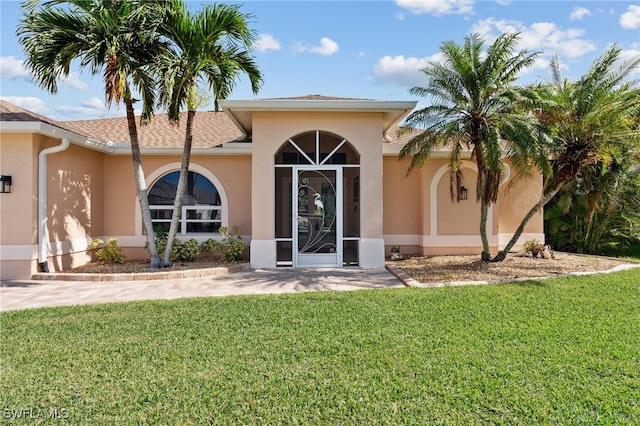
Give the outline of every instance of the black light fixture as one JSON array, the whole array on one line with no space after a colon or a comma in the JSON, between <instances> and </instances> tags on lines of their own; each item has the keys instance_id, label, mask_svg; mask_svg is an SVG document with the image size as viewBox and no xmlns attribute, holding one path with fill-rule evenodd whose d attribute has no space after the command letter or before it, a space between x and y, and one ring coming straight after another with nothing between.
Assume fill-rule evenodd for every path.
<instances>
[{"instance_id":1,"label":"black light fixture","mask_svg":"<svg viewBox=\"0 0 640 426\"><path fill-rule=\"evenodd\" d=\"M464 185L461 185L459 188L459 199L462 200L467 200L468 196L468 191Z\"/></svg>"},{"instance_id":2,"label":"black light fixture","mask_svg":"<svg viewBox=\"0 0 640 426\"><path fill-rule=\"evenodd\" d=\"M11 192L12 180L12 176L10 175L1 175L0 178L1 185L1 189L0 193L9 193Z\"/></svg>"}]
</instances>

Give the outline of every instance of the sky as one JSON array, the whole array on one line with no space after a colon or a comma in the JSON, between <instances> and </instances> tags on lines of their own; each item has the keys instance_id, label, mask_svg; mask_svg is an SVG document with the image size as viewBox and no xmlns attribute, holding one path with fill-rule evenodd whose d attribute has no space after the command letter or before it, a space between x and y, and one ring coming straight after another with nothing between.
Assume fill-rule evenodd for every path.
<instances>
[{"instance_id":1,"label":"sky","mask_svg":"<svg viewBox=\"0 0 640 426\"><path fill-rule=\"evenodd\" d=\"M317 1L253 1L239 2L242 11L253 16L250 25L257 33L257 41L253 55L264 76L264 83L257 94L253 94L247 79L240 79L229 99L239 100L318 95L397 101L418 101L419 106L428 104L428 99L409 95L409 89L416 86L426 87L428 81L421 71L432 61L438 61L440 45L447 40L462 44L466 36L477 32L490 44L504 31L517 31L521 33L518 49L541 52L535 64L520 75L519 84L550 80L549 61L556 54L562 65L562 76L575 80L588 70L589 65L615 42L623 51L623 59L640 55L640 1L439 0ZM61 121L125 116L124 106L105 107L102 79L76 67L66 79L60 81L58 93L50 94L36 85L23 65L25 56L14 32L20 19L19 2L0 0L0 97L21 107ZM197 10L202 3L191 1L188 6ZM213 110L211 103L200 110Z\"/></svg>"}]
</instances>

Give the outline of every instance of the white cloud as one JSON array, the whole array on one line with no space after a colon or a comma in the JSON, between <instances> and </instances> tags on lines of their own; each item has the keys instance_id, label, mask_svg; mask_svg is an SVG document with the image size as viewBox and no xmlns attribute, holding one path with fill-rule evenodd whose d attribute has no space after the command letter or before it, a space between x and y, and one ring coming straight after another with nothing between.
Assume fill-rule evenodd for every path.
<instances>
[{"instance_id":1,"label":"white cloud","mask_svg":"<svg viewBox=\"0 0 640 426\"><path fill-rule=\"evenodd\" d=\"M329 56L335 53L339 50L339 45L335 42L327 37L323 37L320 42L320 46L313 47L308 50L311 52L320 54L324 56Z\"/></svg>"},{"instance_id":2,"label":"white cloud","mask_svg":"<svg viewBox=\"0 0 640 426\"><path fill-rule=\"evenodd\" d=\"M506 6L510 5L511 4L511 0L496 0L496 1L499 5Z\"/></svg>"},{"instance_id":3,"label":"white cloud","mask_svg":"<svg viewBox=\"0 0 640 426\"><path fill-rule=\"evenodd\" d=\"M99 98L95 97L94 97L82 102L82 105L85 107L95 109L104 109L105 107L104 103Z\"/></svg>"},{"instance_id":4,"label":"white cloud","mask_svg":"<svg viewBox=\"0 0 640 426\"><path fill-rule=\"evenodd\" d=\"M627 29L633 29L640 28L640 6L636 5L629 5L627 12L621 15L619 22L622 28Z\"/></svg>"},{"instance_id":5,"label":"white cloud","mask_svg":"<svg viewBox=\"0 0 640 426\"><path fill-rule=\"evenodd\" d=\"M577 21L581 20L586 16L592 15L590 10L583 7L575 7L570 15L570 20L573 21Z\"/></svg>"},{"instance_id":6,"label":"white cloud","mask_svg":"<svg viewBox=\"0 0 640 426\"><path fill-rule=\"evenodd\" d=\"M29 70L24 67L24 61L18 59L13 56L7 56L5 57L0 57L0 75L9 79L18 78L22 78L31 79L32 76ZM87 83L80 80L79 75L72 71L69 76L58 79L58 83L65 86L78 90L84 91L90 89Z\"/></svg>"},{"instance_id":7,"label":"white cloud","mask_svg":"<svg viewBox=\"0 0 640 426\"><path fill-rule=\"evenodd\" d=\"M23 66L23 61L15 58L14 56L2 56L0 59L0 75L9 78L30 78L30 74L28 70Z\"/></svg>"},{"instance_id":8,"label":"white cloud","mask_svg":"<svg viewBox=\"0 0 640 426\"><path fill-rule=\"evenodd\" d=\"M474 0L396 0L397 5L408 10L414 14L432 14L436 16L440 16L446 14L469 14L473 12Z\"/></svg>"},{"instance_id":9,"label":"white cloud","mask_svg":"<svg viewBox=\"0 0 640 426\"><path fill-rule=\"evenodd\" d=\"M292 48L296 52L301 53L307 51L320 54L324 56L329 56L335 53L339 50L339 45L335 42L327 37L323 37L320 41L320 45L312 47L307 46L299 42L295 41Z\"/></svg>"},{"instance_id":10,"label":"white cloud","mask_svg":"<svg viewBox=\"0 0 640 426\"><path fill-rule=\"evenodd\" d=\"M39 114L46 115L49 111L44 102L44 101L38 98L34 97L8 96L2 96L0 98L22 108Z\"/></svg>"},{"instance_id":11,"label":"white cloud","mask_svg":"<svg viewBox=\"0 0 640 426\"><path fill-rule=\"evenodd\" d=\"M549 58L547 58L539 56L535 60L532 66L523 70L522 70L521 74L524 75L529 74L535 71L540 70L545 70L549 69L550 63L550 62Z\"/></svg>"},{"instance_id":12,"label":"white cloud","mask_svg":"<svg viewBox=\"0 0 640 426\"><path fill-rule=\"evenodd\" d=\"M596 46L593 42L582 38L585 32L580 29L571 29L563 30L552 22L540 22L527 26L518 21L499 20L489 18L476 23L471 31L480 33L488 43L492 43L501 33L510 32L520 32L519 48L534 51L542 51L543 55L550 56L557 52L562 56L575 58L595 50Z\"/></svg>"},{"instance_id":13,"label":"white cloud","mask_svg":"<svg viewBox=\"0 0 640 426\"><path fill-rule=\"evenodd\" d=\"M258 39L255 44L255 50L262 52L270 50L280 50L281 46L278 40L274 38L271 34L266 33L264 34L260 34Z\"/></svg>"},{"instance_id":14,"label":"white cloud","mask_svg":"<svg viewBox=\"0 0 640 426\"><path fill-rule=\"evenodd\" d=\"M374 75L377 82L381 84L406 86L410 87L417 86L424 86L426 83L426 78L420 70L426 68L430 62L436 62L440 61L442 57L441 52L430 57L420 58L410 57L406 58L402 55L393 57L388 55L380 59L374 66Z\"/></svg>"},{"instance_id":15,"label":"white cloud","mask_svg":"<svg viewBox=\"0 0 640 426\"><path fill-rule=\"evenodd\" d=\"M122 117L126 115L126 111L123 105L117 105L114 103L110 109L106 107L103 101L97 97L92 97L92 98L82 101L79 106L75 105L62 105L55 108L55 112L60 120L79 120L102 118ZM135 113L139 115L140 111L136 109Z\"/></svg>"},{"instance_id":16,"label":"white cloud","mask_svg":"<svg viewBox=\"0 0 640 426\"><path fill-rule=\"evenodd\" d=\"M640 57L640 43L635 43L630 49L626 49L621 51L618 62L620 66L625 62ZM640 77L640 67L637 67L632 75L636 78Z\"/></svg>"},{"instance_id":17,"label":"white cloud","mask_svg":"<svg viewBox=\"0 0 640 426\"><path fill-rule=\"evenodd\" d=\"M55 108L56 113L62 117L62 120L81 120L101 118L121 117L126 115L125 109L114 105L111 109L107 109L106 107L98 108L91 104L89 100L81 103L82 106L63 105ZM140 110L136 110L134 113L139 114Z\"/></svg>"},{"instance_id":18,"label":"white cloud","mask_svg":"<svg viewBox=\"0 0 640 426\"><path fill-rule=\"evenodd\" d=\"M78 90L83 91L90 89L88 85L82 81L80 79L78 74L74 72L70 72L68 76L59 79L59 84Z\"/></svg>"}]
</instances>

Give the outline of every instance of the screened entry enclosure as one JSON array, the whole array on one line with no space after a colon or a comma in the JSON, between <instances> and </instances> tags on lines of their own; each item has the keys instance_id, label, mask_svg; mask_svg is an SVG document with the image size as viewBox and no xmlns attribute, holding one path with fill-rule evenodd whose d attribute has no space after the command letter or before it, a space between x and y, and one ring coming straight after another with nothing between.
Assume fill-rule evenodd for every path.
<instances>
[{"instance_id":1,"label":"screened entry enclosure","mask_svg":"<svg viewBox=\"0 0 640 426\"><path fill-rule=\"evenodd\" d=\"M297 136L288 140L275 157L276 201L276 225L277 265L299 267L333 267L358 265L358 254L360 227L359 212L359 157L345 139L328 133L317 131Z\"/></svg>"}]
</instances>

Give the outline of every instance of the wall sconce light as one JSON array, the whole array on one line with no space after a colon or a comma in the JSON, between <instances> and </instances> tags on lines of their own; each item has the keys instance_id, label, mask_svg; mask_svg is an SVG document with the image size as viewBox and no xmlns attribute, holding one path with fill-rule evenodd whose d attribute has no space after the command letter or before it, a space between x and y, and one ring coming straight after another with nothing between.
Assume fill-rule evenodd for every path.
<instances>
[{"instance_id":1,"label":"wall sconce light","mask_svg":"<svg viewBox=\"0 0 640 426\"><path fill-rule=\"evenodd\" d=\"M468 198L468 191L465 186L461 185L459 188L459 199L462 200L467 200Z\"/></svg>"},{"instance_id":2,"label":"wall sconce light","mask_svg":"<svg viewBox=\"0 0 640 426\"><path fill-rule=\"evenodd\" d=\"M10 175L1 175L0 178L1 185L1 189L0 193L9 193L11 192L12 180L12 176Z\"/></svg>"}]
</instances>

